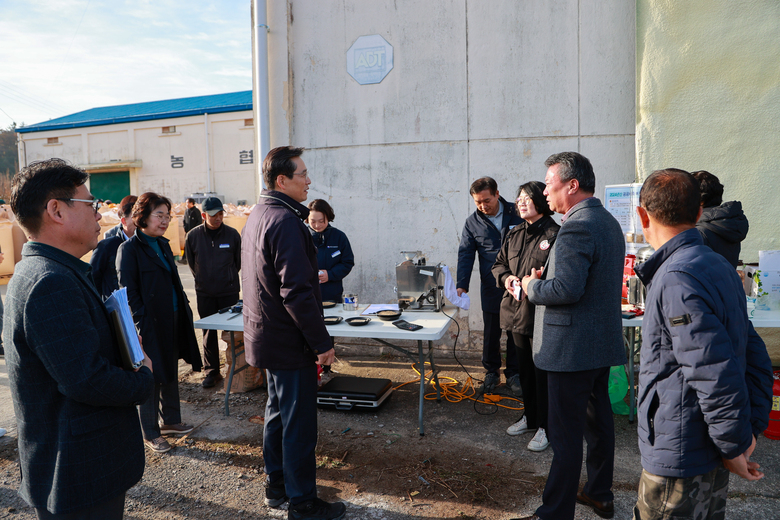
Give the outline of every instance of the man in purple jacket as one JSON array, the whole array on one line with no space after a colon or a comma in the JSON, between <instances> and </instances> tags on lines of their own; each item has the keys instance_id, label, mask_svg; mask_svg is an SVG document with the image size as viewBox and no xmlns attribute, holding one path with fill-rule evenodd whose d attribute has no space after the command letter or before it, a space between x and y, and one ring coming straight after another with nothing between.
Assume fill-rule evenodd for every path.
<instances>
[{"instance_id":1,"label":"man in purple jacket","mask_svg":"<svg viewBox=\"0 0 780 520\"><path fill-rule=\"evenodd\" d=\"M288 519L314 519L327 520L343 518L347 507L342 503L327 503L317 497L315 451L317 439L317 414L316 410L317 376L316 365L331 365L335 358L332 341L323 322L315 244L303 222L310 212L304 205L311 180L301 156L303 149L286 146L270 150L262 165L265 187L243 230L241 265L244 296L244 337L247 361L253 366L267 369L268 399L266 407L263 446L266 475L266 506L277 507L290 500Z\"/></svg>"}]
</instances>

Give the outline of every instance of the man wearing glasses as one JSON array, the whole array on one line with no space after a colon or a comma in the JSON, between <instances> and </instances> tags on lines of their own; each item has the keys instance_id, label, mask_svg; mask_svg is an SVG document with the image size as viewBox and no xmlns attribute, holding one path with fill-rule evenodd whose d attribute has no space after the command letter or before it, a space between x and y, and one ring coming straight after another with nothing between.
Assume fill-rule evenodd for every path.
<instances>
[{"instance_id":1,"label":"man wearing glasses","mask_svg":"<svg viewBox=\"0 0 780 520\"><path fill-rule=\"evenodd\" d=\"M343 518L347 507L342 503L329 503L317 498L315 449L317 441L317 365L331 365L335 358L332 341L323 321L316 249L310 233L303 222L309 215L309 209L302 204L307 198L311 181L301 155L304 149L285 146L271 150L263 162L263 176L266 187L248 219L243 232L241 261L244 302L244 334L246 358L250 365L265 368L268 376L268 398L265 413L263 444L266 479L265 505L276 508L289 500L288 520L335 520Z\"/></svg>"},{"instance_id":2,"label":"man wearing glasses","mask_svg":"<svg viewBox=\"0 0 780 520\"><path fill-rule=\"evenodd\" d=\"M79 259L96 246L100 229L99 201L94 199L85 185L89 175L57 158L30 164L13 178L11 208L30 241L23 246L22 257L8 286L4 339L7 350L6 361L19 432L18 440L22 478L20 495L35 508L39 519L81 518L122 519L126 491L141 479L146 459L135 405L148 399L153 387L152 365L147 356L138 371L122 370L119 347L114 340L102 299L91 281L90 266Z\"/></svg>"}]
</instances>

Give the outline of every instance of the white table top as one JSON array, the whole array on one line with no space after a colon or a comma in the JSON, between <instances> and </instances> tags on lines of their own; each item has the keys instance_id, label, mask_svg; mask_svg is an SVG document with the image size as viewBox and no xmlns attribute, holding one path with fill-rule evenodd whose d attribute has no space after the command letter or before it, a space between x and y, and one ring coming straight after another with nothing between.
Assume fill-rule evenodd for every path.
<instances>
[{"instance_id":1,"label":"white table top","mask_svg":"<svg viewBox=\"0 0 780 520\"><path fill-rule=\"evenodd\" d=\"M780 311L760 311L754 310L754 304L750 301L748 304L748 316L755 328L780 328ZM643 316L628 319L622 318L622 327L642 327Z\"/></svg>"},{"instance_id":2,"label":"white table top","mask_svg":"<svg viewBox=\"0 0 780 520\"><path fill-rule=\"evenodd\" d=\"M367 325L359 326L352 326L343 321L336 325L330 325L326 327L331 336L340 337L416 340L429 341L437 340L443 337L453 321L442 312L418 311L402 313L401 319L424 327L416 331L407 331L398 328L388 321L383 321L375 316L367 316L372 319ZM222 314L215 314L199 320L194 323L195 328L201 329L235 331L243 331L243 316L227 312ZM339 316L345 319L350 317L359 316L368 305L360 305L359 311L343 311L341 304L336 307L324 310L324 316ZM455 318L458 310L456 307L445 307L446 314Z\"/></svg>"}]
</instances>

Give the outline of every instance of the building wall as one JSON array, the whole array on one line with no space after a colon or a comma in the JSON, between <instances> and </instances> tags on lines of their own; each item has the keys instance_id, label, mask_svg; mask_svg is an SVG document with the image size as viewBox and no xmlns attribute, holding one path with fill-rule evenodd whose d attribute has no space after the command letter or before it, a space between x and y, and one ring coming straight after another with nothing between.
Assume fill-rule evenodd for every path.
<instances>
[{"instance_id":1,"label":"building wall","mask_svg":"<svg viewBox=\"0 0 780 520\"><path fill-rule=\"evenodd\" d=\"M19 143L24 165L36 160L58 157L88 169L97 175L101 171L110 171L111 167L95 170L95 165L139 161L143 166L130 169L131 192L137 194L153 190L181 202L189 193L209 191L208 162L212 168L211 191L225 195L227 202L235 203L242 199L252 204L256 187L254 156L249 159L249 153L253 153L253 126L245 126L245 119L252 119L252 111L208 115L209 131L209 145L207 154L204 115L186 117L21 134L24 143ZM175 126L175 132L165 135L161 128ZM58 137L59 144L48 144L48 138ZM127 171L126 166L115 168Z\"/></svg>"},{"instance_id":2,"label":"building wall","mask_svg":"<svg viewBox=\"0 0 780 520\"><path fill-rule=\"evenodd\" d=\"M780 217L780 208L772 201L780 175L780 119L777 114L780 103L780 46L780 3L773 0L748 0L740 2L725 0L694 0L683 2L640 0L637 5L637 167L640 178L644 178L654 170L666 167L678 167L689 171L706 170L718 176L725 188L723 200L740 200L750 223L750 231L741 249L744 261L758 261L758 250L780 250L780 238L775 227Z\"/></svg>"},{"instance_id":3,"label":"building wall","mask_svg":"<svg viewBox=\"0 0 780 520\"><path fill-rule=\"evenodd\" d=\"M780 104L780 47L780 3L773 0L746 0L738 3L725 0L692 0L685 2L642 0L637 2L637 167L640 178L645 178L654 170L667 167L678 167L689 171L706 170L718 176L724 187L724 201L740 200L750 223L749 233L742 245L742 260L757 263L759 250L780 250L780 236L775 228L780 218L780 207L775 201L780 173L780 122L778 111ZM759 329L775 366L780 365L780 333L775 329Z\"/></svg>"},{"instance_id":4,"label":"building wall","mask_svg":"<svg viewBox=\"0 0 780 520\"><path fill-rule=\"evenodd\" d=\"M519 184L545 178L544 160L552 153L568 150L580 151L592 160L597 176L597 195L603 196L604 185L635 181L635 60L635 7L633 2L585 0L490 1L489 8L482 2L462 0L395 1L353 0L335 3L310 0L268 3L271 125L271 147L288 144L307 147L304 158L313 180L308 199L323 198L331 202L336 214L334 225L347 233L355 250L357 265L344 282L346 291L357 292L365 302L386 302L394 299L395 264L401 260L400 250L423 250L430 263L442 262L456 269L459 238L465 218L476 209L468 192L471 181L488 174L498 181L501 194L511 201ZM381 34L394 47L394 68L380 84L359 85L346 71L346 52L360 35ZM468 321L471 330L482 330L477 268L471 282L472 309Z\"/></svg>"}]
</instances>

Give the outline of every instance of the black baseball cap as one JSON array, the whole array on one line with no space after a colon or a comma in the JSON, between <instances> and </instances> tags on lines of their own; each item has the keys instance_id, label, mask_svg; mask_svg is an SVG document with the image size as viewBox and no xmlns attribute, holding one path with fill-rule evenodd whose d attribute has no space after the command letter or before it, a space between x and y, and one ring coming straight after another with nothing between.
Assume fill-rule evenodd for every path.
<instances>
[{"instance_id":1,"label":"black baseball cap","mask_svg":"<svg viewBox=\"0 0 780 520\"><path fill-rule=\"evenodd\" d=\"M224 210L223 204L219 198L215 197L207 197L202 203L202 211L207 214L211 216L215 216L219 212Z\"/></svg>"}]
</instances>

